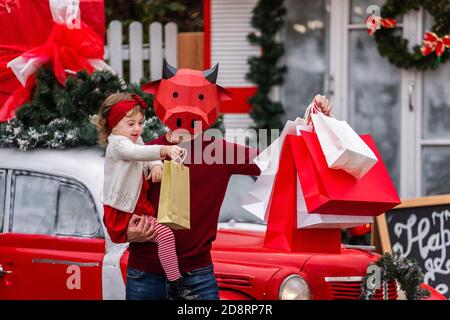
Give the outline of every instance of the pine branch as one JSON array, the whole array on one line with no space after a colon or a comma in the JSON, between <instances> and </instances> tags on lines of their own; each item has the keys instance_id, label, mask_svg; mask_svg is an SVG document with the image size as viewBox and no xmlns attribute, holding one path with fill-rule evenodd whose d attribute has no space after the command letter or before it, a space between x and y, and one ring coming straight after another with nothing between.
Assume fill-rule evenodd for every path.
<instances>
[{"instance_id":1,"label":"pine branch","mask_svg":"<svg viewBox=\"0 0 450 320\"><path fill-rule=\"evenodd\" d=\"M284 17L286 10L283 4L283 0L260 0L254 9L251 24L258 32L253 32L248 35L248 41L252 44L260 46L262 52L260 57L251 57L248 59L249 69L246 78L256 84L258 87L256 94L248 100L252 107L250 114L254 121L257 129L281 129L283 126L282 117L284 114L284 109L281 103L270 100L270 94L272 87L283 84L283 76L288 69L284 66L277 65L284 52L283 44L277 42L275 38L277 34L284 24Z\"/></svg>"}]
</instances>

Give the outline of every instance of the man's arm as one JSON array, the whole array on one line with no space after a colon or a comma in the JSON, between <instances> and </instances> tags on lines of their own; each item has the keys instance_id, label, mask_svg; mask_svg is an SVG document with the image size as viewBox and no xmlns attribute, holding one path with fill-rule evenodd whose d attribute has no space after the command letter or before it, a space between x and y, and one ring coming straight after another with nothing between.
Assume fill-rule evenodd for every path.
<instances>
[{"instance_id":1,"label":"man's arm","mask_svg":"<svg viewBox=\"0 0 450 320\"><path fill-rule=\"evenodd\" d=\"M253 161L255 157L259 154L258 150L254 148L249 148L240 144L236 144L225 142L226 146L225 149L227 153L230 151L230 148L234 148L234 163L230 164L227 162L229 171L233 174L237 174L258 176L262 173L259 168ZM315 102L318 109L325 114L328 115L331 113L331 103L325 96L321 95L315 95L313 102Z\"/></svg>"}]
</instances>

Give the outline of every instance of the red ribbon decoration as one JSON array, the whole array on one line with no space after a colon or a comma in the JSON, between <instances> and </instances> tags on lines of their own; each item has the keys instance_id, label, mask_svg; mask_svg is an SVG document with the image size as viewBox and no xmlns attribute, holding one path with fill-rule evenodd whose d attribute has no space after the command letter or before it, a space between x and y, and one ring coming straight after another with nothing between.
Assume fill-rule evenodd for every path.
<instances>
[{"instance_id":1,"label":"red ribbon decoration","mask_svg":"<svg viewBox=\"0 0 450 320\"><path fill-rule=\"evenodd\" d=\"M450 48L450 36L448 35L445 36L441 38L436 34L432 32L426 32L424 35L423 40L423 44L421 48L421 51L424 56L426 56L430 54L435 51L438 58L440 58L443 53L444 53L446 48Z\"/></svg>"},{"instance_id":2,"label":"red ribbon decoration","mask_svg":"<svg viewBox=\"0 0 450 320\"><path fill-rule=\"evenodd\" d=\"M366 24L368 33L370 36L374 34L378 29L382 27L388 29L395 28L397 24L396 20L391 18L382 18L378 16L373 15L366 17L365 24Z\"/></svg>"},{"instance_id":3,"label":"red ribbon decoration","mask_svg":"<svg viewBox=\"0 0 450 320\"><path fill-rule=\"evenodd\" d=\"M133 100L123 100L117 103L112 106L107 117L108 128L111 130L115 127L126 114L138 104L145 110L149 107L137 94L131 94Z\"/></svg>"},{"instance_id":4,"label":"red ribbon decoration","mask_svg":"<svg viewBox=\"0 0 450 320\"><path fill-rule=\"evenodd\" d=\"M46 42L42 45L32 49L16 46L0 46L0 52L9 52L8 56L9 61L20 56L26 60L33 59L37 59L41 65L51 65L58 82L63 86L66 79L66 70L73 72L78 72L85 69L90 74L94 71L94 67L89 63L88 59L103 59L104 53L103 41L97 33L85 23L81 22L81 29L70 29L65 25L54 23L52 29ZM35 86L35 74L28 78L26 85L15 90L0 109L0 123L12 119L15 114L15 110L28 101ZM2 57L0 64L0 79L4 80L15 77L11 69L6 67L5 57Z\"/></svg>"},{"instance_id":5,"label":"red ribbon decoration","mask_svg":"<svg viewBox=\"0 0 450 320\"><path fill-rule=\"evenodd\" d=\"M0 9L5 9L7 13L11 13L12 9L15 8L19 8L19 0L0 0Z\"/></svg>"}]
</instances>

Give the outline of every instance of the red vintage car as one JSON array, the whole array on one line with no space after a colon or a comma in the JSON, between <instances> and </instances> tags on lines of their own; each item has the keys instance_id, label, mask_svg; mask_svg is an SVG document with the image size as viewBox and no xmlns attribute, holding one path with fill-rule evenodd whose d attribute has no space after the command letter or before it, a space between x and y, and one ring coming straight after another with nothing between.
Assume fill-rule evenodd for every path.
<instances>
[{"instance_id":1,"label":"red vintage car","mask_svg":"<svg viewBox=\"0 0 450 320\"><path fill-rule=\"evenodd\" d=\"M128 254L126 250L127 244L115 244L110 241L102 221L101 193L103 178L103 151L98 148L81 148L57 151L43 150L22 152L17 150L0 148L0 299L125 299L125 273ZM379 256L369 247L350 247L344 245L340 254L329 254L290 252L263 248L265 224L241 208L242 198L254 181L252 177L236 176L231 180L221 213L218 235L213 247L213 255L216 277L219 284L221 299L282 299L286 300L307 299L358 299L361 292L360 285L370 262L377 260ZM403 298L393 280L388 285L388 298L393 300ZM430 299L446 299L433 288L425 285L432 293ZM380 289L374 299L383 299Z\"/></svg>"}]
</instances>

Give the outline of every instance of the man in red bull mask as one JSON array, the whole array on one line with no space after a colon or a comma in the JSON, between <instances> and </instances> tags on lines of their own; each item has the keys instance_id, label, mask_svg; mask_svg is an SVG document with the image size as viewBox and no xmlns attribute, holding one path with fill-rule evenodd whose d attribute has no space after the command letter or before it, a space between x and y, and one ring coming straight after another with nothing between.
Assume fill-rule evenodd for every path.
<instances>
[{"instance_id":1,"label":"man in red bull mask","mask_svg":"<svg viewBox=\"0 0 450 320\"><path fill-rule=\"evenodd\" d=\"M178 70L164 61L162 79L144 85L143 90L154 95L154 107L156 115L170 128L169 132L148 143L162 145L178 144L188 150L184 165L189 166L190 180L190 230L173 230L175 237L180 270L183 275L183 284L203 300L219 300L219 290L214 274L214 269L211 257L211 246L216 237L220 210L231 175L237 174L259 176L260 170L253 160L258 150L207 135L202 131L207 129L216 121L220 111L220 102L231 99L229 92L216 84L218 69L218 64L206 71L183 69ZM167 298L167 281L158 257L157 247L154 242L148 242L155 237L153 228L149 222L134 214L122 217L105 217L105 224L114 242L130 242L126 289L126 299L159 300ZM152 182L148 191L148 197L157 212L159 201L160 183ZM315 99L323 113L330 114L330 102L323 96L317 95Z\"/></svg>"}]
</instances>

